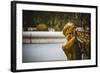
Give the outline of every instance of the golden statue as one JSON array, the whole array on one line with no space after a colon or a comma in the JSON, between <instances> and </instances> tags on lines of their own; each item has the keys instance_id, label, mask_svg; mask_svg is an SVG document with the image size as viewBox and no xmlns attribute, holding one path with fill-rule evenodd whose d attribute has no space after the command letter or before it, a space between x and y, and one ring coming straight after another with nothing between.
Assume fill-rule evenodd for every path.
<instances>
[{"instance_id":1,"label":"golden statue","mask_svg":"<svg viewBox=\"0 0 100 73\"><path fill-rule=\"evenodd\" d=\"M69 22L66 24L65 25L63 29L63 34L64 34L67 41L66 41L64 45L63 43L63 47L62 45L64 51L66 55L68 60L80 60L81 58L81 52L79 51L81 51L79 43L77 42L76 33L76 28L74 24L75 23Z\"/></svg>"}]
</instances>

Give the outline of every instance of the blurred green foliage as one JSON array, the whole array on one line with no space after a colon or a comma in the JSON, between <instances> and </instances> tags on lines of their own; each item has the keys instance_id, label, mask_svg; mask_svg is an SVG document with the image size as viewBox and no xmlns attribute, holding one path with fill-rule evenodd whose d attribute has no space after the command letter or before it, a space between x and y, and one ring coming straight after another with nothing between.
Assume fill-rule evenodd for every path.
<instances>
[{"instance_id":1,"label":"blurred green foliage","mask_svg":"<svg viewBox=\"0 0 100 73\"><path fill-rule=\"evenodd\" d=\"M86 27L90 27L91 22L90 19L91 15L88 13L78 13L72 12L74 13L70 12L58 12L44 11L31 11L23 10L23 27L27 28L28 27L35 27L39 24L45 24L49 27L47 28L52 28L56 30L54 31L61 31L66 23L69 21L73 21L77 27L83 27L85 30Z\"/></svg>"}]
</instances>

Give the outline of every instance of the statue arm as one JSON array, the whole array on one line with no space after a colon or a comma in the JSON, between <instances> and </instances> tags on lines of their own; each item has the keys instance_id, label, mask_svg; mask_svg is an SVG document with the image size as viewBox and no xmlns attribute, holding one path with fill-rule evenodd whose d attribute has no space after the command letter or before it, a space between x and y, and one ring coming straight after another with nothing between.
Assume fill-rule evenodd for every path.
<instances>
[{"instance_id":1,"label":"statue arm","mask_svg":"<svg viewBox=\"0 0 100 73\"><path fill-rule=\"evenodd\" d=\"M64 46L63 44L63 48L67 48L66 49L70 48L74 45L75 41L75 37L71 37L73 38L69 40L69 42L68 40Z\"/></svg>"}]
</instances>

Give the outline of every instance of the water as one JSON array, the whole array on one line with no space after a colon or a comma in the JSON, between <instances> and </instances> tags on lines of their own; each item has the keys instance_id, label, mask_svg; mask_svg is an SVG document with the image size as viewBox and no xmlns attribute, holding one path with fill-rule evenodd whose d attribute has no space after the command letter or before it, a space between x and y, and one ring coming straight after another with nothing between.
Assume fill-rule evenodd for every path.
<instances>
[{"instance_id":1,"label":"water","mask_svg":"<svg viewBox=\"0 0 100 73\"><path fill-rule=\"evenodd\" d=\"M23 44L23 50L22 48L23 52L22 55L23 53L22 57L24 58L22 58L24 63L27 62L40 62L53 61L63 61L67 60L66 56L63 51L62 48L62 44L61 43L57 43L49 44L51 43L47 44L48 43L44 44Z\"/></svg>"}]
</instances>

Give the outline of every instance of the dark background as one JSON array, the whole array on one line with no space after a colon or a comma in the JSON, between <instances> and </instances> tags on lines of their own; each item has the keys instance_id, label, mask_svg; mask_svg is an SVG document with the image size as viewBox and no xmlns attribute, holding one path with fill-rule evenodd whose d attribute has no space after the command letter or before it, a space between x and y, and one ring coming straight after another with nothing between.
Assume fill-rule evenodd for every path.
<instances>
[{"instance_id":1,"label":"dark background","mask_svg":"<svg viewBox=\"0 0 100 73\"><path fill-rule=\"evenodd\" d=\"M51 28L55 28L60 29L57 31L61 31L65 24L69 21L73 21L77 27L81 27L85 28L86 27L90 28L90 23L91 25L90 21L91 15L90 13L82 13L68 12L58 12L44 11L37 11L27 10L23 10L23 28L34 27L35 27L39 24L44 24Z\"/></svg>"}]
</instances>

